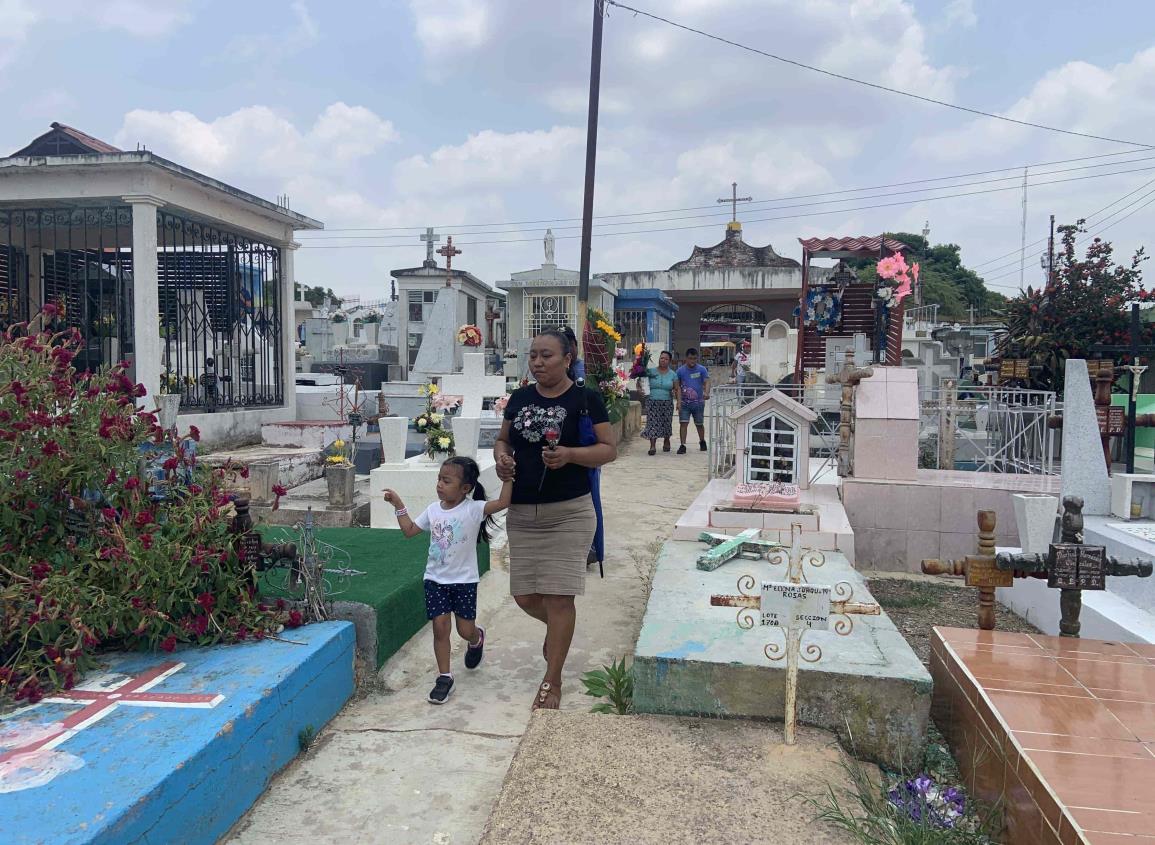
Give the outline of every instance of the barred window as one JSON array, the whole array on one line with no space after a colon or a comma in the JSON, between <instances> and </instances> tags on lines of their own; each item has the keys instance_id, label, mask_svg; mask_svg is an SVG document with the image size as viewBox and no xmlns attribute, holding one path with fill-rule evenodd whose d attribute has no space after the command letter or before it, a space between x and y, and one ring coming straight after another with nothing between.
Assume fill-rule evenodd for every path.
<instances>
[{"instance_id":1,"label":"barred window","mask_svg":"<svg viewBox=\"0 0 1155 845\"><path fill-rule=\"evenodd\" d=\"M564 296L534 295L526 294L523 307L525 336L534 337L544 329L563 325L576 326L577 300L575 296Z\"/></svg>"}]
</instances>

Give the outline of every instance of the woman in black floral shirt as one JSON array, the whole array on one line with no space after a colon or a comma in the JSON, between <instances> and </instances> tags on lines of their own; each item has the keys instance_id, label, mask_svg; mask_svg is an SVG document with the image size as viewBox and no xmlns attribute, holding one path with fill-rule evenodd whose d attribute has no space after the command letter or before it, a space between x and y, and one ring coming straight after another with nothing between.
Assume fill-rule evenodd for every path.
<instances>
[{"instance_id":1,"label":"woman in black floral shirt","mask_svg":"<svg viewBox=\"0 0 1155 845\"><path fill-rule=\"evenodd\" d=\"M575 384L570 372L577 353L563 331L549 328L534 339L528 360L535 383L514 392L506 406L503 424L494 447L498 478L514 481L512 503L506 520L509 540L511 594L526 613L547 625L543 651L548 667L533 702L533 708L557 709L560 704L562 673L576 623L574 597L584 593L587 556L597 527L588 471L615 460L617 451L604 402L599 394ZM598 442L589 446L579 446L579 419L588 413Z\"/></svg>"}]
</instances>

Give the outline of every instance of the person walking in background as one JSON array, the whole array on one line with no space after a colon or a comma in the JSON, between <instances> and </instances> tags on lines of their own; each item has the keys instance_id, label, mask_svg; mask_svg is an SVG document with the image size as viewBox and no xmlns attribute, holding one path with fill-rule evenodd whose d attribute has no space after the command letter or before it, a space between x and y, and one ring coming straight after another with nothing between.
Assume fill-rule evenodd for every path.
<instances>
[{"instance_id":1,"label":"person walking in background","mask_svg":"<svg viewBox=\"0 0 1155 845\"><path fill-rule=\"evenodd\" d=\"M736 355L732 364L732 374L737 385L743 385L750 371L750 356L749 354L751 346L749 341L742 341L740 348Z\"/></svg>"},{"instance_id":2,"label":"person walking in background","mask_svg":"<svg viewBox=\"0 0 1155 845\"><path fill-rule=\"evenodd\" d=\"M676 374L680 399L679 403L680 445L677 454L682 455L686 454L686 440L689 421L693 418L699 438L699 447L702 452L707 450L704 423L704 409L710 393L709 371L698 363L698 349L688 348L685 354L685 363L677 369Z\"/></svg>"},{"instance_id":3,"label":"person walking in background","mask_svg":"<svg viewBox=\"0 0 1155 845\"><path fill-rule=\"evenodd\" d=\"M493 449L499 479L513 482L512 502L506 521L509 553L510 591L521 610L547 625L542 651L548 666L536 693L531 709L558 709L561 698L562 673L576 625L575 596L584 594L587 558L598 527L589 469L600 467L616 459L617 450L601 393L577 385L570 374L577 351L563 329L547 329L532 340L530 366L535 382L512 393Z\"/></svg>"},{"instance_id":4,"label":"person walking in background","mask_svg":"<svg viewBox=\"0 0 1155 845\"><path fill-rule=\"evenodd\" d=\"M486 631L476 624L477 586L480 579L476 547L478 543L489 541L488 527L493 525L493 515L510 507L513 483L505 481L498 500L486 501L486 493L479 479L480 467L469 457L452 457L441 465L436 486L438 500L414 519L410 517L402 499L391 489L384 490L384 500L394 506L399 527L407 538L428 531L431 539L424 581L427 618L433 623L435 657L439 674L428 697L429 703L443 705L453 690L454 680L450 665L451 615L456 619L457 632L468 643L464 662L467 669L475 669L482 661Z\"/></svg>"},{"instance_id":5,"label":"person walking in background","mask_svg":"<svg viewBox=\"0 0 1155 845\"><path fill-rule=\"evenodd\" d=\"M677 375L671 367L671 353L663 350L658 356L658 366L649 368L645 377L649 380L650 392L646 406L646 425L641 435L650 441L649 456L656 455L656 442L658 438L663 438L663 452L671 451L672 423L674 408L674 394L677 387Z\"/></svg>"}]
</instances>

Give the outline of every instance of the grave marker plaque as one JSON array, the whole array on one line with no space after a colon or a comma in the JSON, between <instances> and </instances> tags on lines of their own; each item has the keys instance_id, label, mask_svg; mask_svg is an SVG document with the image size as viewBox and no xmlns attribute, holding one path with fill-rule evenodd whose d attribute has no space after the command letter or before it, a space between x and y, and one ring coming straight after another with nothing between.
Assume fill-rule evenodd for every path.
<instances>
[{"instance_id":1,"label":"grave marker plaque","mask_svg":"<svg viewBox=\"0 0 1155 845\"><path fill-rule=\"evenodd\" d=\"M1101 546L1090 546L1071 543L1051 544L1050 550L1051 564L1048 568L1048 587L1067 589L1105 590L1106 550Z\"/></svg>"},{"instance_id":2,"label":"grave marker plaque","mask_svg":"<svg viewBox=\"0 0 1155 845\"><path fill-rule=\"evenodd\" d=\"M829 630L831 588L827 586L817 586L784 582L763 582L761 588L761 625L786 628L795 627L811 630Z\"/></svg>"},{"instance_id":3,"label":"grave marker plaque","mask_svg":"<svg viewBox=\"0 0 1155 845\"><path fill-rule=\"evenodd\" d=\"M1126 432L1126 420L1124 409L1120 406L1097 406L1095 408L1099 431L1101 435L1116 436Z\"/></svg>"}]
</instances>

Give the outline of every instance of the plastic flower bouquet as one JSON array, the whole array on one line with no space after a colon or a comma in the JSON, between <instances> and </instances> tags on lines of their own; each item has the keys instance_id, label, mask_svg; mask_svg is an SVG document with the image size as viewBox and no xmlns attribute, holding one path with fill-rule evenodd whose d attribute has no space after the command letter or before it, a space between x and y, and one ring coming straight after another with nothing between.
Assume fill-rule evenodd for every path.
<instances>
[{"instance_id":1,"label":"plastic flower bouquet","mask_svg":"<svg viewBox=\"0 0 1155 845\"><path fill-rule=\"evenodd\" d=\"M452 432L434 426L426 434L426 453L431 459L443 454L450 456L454 455L455 444Z\"/></svg>"},{"instance_id":2,"label":"plastic flower bouquet","mask_svg":"<svg viewBox=\"0 0 1155 845\"><path fill-rule=\"evenodd\" d=\"M474 325L463 325L456 333L457 342L467 347L480 347L483 341L482 334L479 328Z\"/></svg>"}]
</instances>

